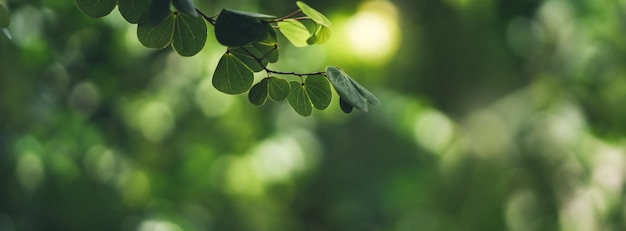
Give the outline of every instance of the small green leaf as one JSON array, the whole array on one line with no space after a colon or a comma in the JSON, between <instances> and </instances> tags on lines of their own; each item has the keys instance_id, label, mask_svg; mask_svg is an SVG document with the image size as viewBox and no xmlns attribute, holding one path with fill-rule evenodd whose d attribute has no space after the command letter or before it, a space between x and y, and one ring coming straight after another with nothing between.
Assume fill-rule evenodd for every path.
<instances>
[{"instance_id":1,"label":"small green leaf","mask_svg":"<svg viewBox=\"0 0 626 231\"><path fill-rule=\"evenodd\" d=\"M281 101L287 98L290 92L290 86L289 82L286 81L288 80L280 79L275 77L266 78L268 79L269 92L269 96L272 100L277 101Z\"/></svg>"},{"instance_id":2,"label":"small green leaf","mask_svg":"<svg viewBox=\"0 0 626 231\"><path fill-rule=\"evenodd\" d=\"M0 28L5 28L9 26L11 18L10 17L9 11L2 5L0 3Z\"/></svg>"},{"instance_id":3,"label":"small green leaf","mask_svg":"<svg viewBox=\"0 0 626 231\"><path fill-rule=\"evenodd\" d=\"M235 47L229 48L229 51L244 64L251 70L254 72L258 72L264 70L264 68L267 64L267 61L262 60L260 65L256 58L259 58L263 55L252 45L249 44L244 46L239 47Z\"/></svg>"},{"instance_id":4,"label":"small green leaf","mask_svg":"<svg viewBox=\"0 0 626 231\"><path fill-rule=\"evenodd\" d=\"M320 75L313 75L315 76L310 76L306 78L305 84L305 88L313 106L317 109L321 110L326 109L329 105L332 98L332 94L329 82L326 78Z\"/></svg>"},{"instance_id":5,"label":"small green leaf","mask_svg":"<svg viewBox=\"0 0 626 231\"><path fill-rule=\"evenodd\" d=\"M223 55L218 64L214 73L212 81L213 86L218 90L225 93L230 94L240 94L245 92L249 90L253 83L254 79L253 72L231 53L228 52Z\"/></svg>"},{"instance_id":6,"label":"small green leaf","mask_svg":"<svg viewBox=\"0 0 626 231\"><path fill-rule=\"evenodd\" d=\"M196 54L201 51L205 44L207 39L207 26L203 18L199 17L194 17L185 13L179 12L174 15L175 19L175 28L173 35L172 46L176 52L182 56L192 56Z\"/></svg>"},{"instance_id":7,"label":"small green leaf","mask_svg":"<svg viewBox=\"0 0 626 231\"><path fill-rule=\"evenodd\" d=\"M151 0L119 0L118 5L118 9L121 15L130 23L134 24L138 23L142 15L147 12L150 5Z\"/></svg>"},{"instance_id":8,"label":"small green leaf","mask_svg":"<svg viewBox=\"0 0 626 231\"><path fill-rule=\"evenodd\" d=\"M328 27L332 26L330 20L325 16L316 10L312 8L303 2L301 1L297 1L296 3L297 5L305 15L309 16L313 21L324 26Z\"/></svg>"},{"instance_id":9,"label":"small green leaf","mask_svg":"<svg viewBox=\"0 0 626 231\"><path fill-rule=\"evenodd\" d=\"M149 48L161 49L164 48L171 43L174 31L175 23L176 20L174 15L170 12L167 17L163 20L156 24L153 24L147 15L144 15L140 20L138 24L137 31L137 36L139 41L145 46Z\"/></svg>"},{"instance_id":10,"label":"small green leaf","mask_svg":"<svg viewBox=\"0 0 626 231\"><path fill-rule=\"evenodd\" d=\"M350 81L354 86L362 97L366 99L367 101L368 102L373 105L379 105L381 104L379 100L374 94L369 91L355 80L349 77L348 78Z\"/></svg>"},{"instance_id":11,"label":"small green leaf","mask_svg":"<svg viewBox=\"0 0 626 231\"><path fill-rule=\"evenodd\" d=\"M290 95L286 98L291 107L299 114L303 116L307 116L311 115L313 106L312 108L311 102L307 93L304 87L301 83L294 81L290 82L291 88Z\"/></svg>"},{"instance_id":12,"label":"small green leaf","mask_svg":"<svg viewBox=\"0 0 626 231\"><path fill-rule=\"evenodd\" d=\"M193 2L193 0L173 0L173 2L172 2L175 8L179 11L187 14L193 17L198 17L199 15Z\"/></svg>"},{"instance_id":13,"label":"small green leaf","mask_svg":"<svg viewBox=\"0 0 626 231\"><path fill-rule=\"evenodd\" d=\"M278 25L280 31L294 46L299 47L304 47L308 45L307 40L311 35L305 26L300 22L296 20L292 19L286 19L286 20L279 22Z\"/></svg>"},{"instance_id":14,"label":"small green leaf","mask_svg":"<svg viewBox=\"0 0 626 231\"><path fill-rule=\"evenodd\" d=\"M117 4L117 0L76 0L76 3L80 10L84 12L88 16L96 18L105 16L112 12Z\"/></svg>"},{"instance_id":15,"label":"small green leaf","mask_svg":"<svg viewBox=\"0 0 626 231\"><path fill-rule=\"evenodd\" d=\"M267 23L262 20L267 19L276 18L272 16L248 12L238 11L223 9L216 21L215 32L216 37L219 43L226 46L233 47L242 46L254 42L258 42L264 40L267 36Z\"/></svg>"},{"instance_id":16,"label":"small green leaf","mask_svg":"<svg viewBox=\"0 0 626 231\"><path fill-rule=\"evenodd\" d=\"M324 26L320 26L314 35L316 39L315 40L314 44L322 44L326 42L330 39L331 35L331 29L328 27Z\"/></svg>"},{"instance_id":17,"label":"small green leaf","mask_svg":"<svg viewBox=\"0 0 626 231\"><path fill-rule=\"evenodd\" d=\"M268 97L268 86L269 78L265 78L253 86L252 87L249 92L248 97L249 101L253 104L259 106L264 105Z\"/></svg>"},{"instance_id":18,"label":"small green leaf","mask_svg":"<svg viewBox=\"0 0 626 231\"><path fill-rule=\"evenodd\" d=\"M349 79L350 77L343 71L335 67L330 66L326 68L326 72L330 81L339 95L344 101L352 106L357 108L362 111L366 112L368 111L368 107L366 99L362 97L358 90L355 87Z\"/></svg>"},{"instance_id":19,"label":"small green leaf","mask_svg":"<svg viewBox=\"0 0 626 231\"><path fill-rule=\"evenodd\" d=\"M352 112L353 108L353 106L348 103L340 97L340 101L339 102L341 110L345 113L349 113Z\"/></svg>"}]
</instances>

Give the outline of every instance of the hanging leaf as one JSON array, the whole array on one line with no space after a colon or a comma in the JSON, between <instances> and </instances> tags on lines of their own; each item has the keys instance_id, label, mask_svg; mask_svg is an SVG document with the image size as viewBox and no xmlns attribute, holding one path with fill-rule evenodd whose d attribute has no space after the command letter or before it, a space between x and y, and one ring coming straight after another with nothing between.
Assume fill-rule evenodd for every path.
<instances>
[{"instance_id":1,"label":"hanging leaf","mask_svg":"<svg viewBox=\"0 0 626 231\"><path fill-rule=\"evenodd\" d=\"M216 37L219 43L226 46L233 47L242 46L254 42L261 41L266 38L268 32L266 23L263 20L276 18L272 16L255 13L223 9L216 21L215 32Z\"/></svg>"},{"instance_id":2,"label":"hanging leaf","mask_svg":"<svg viewBox=\"0 0 626 231\"><path fill-rule=\"evenodd\" d=\"M175 8L179 11L187 14L193 17L198 17L199 15L193 2L193 0L172 0L172 2Z\"/></svg>"},{"instance_id":3,"label":"hanging leaf","mask_svg":"<svg viewBox=\"0 0 626 231\"><path fill-rule=\"evenodd\" d=\"M286 81L288 80L280 79L275 77L266 78L268 79L269 96L272 100L276 101L280 101L285 100L288 96L290 92L290 86L289 82Z\"/></svg>"},{"instance_id":4,"label":"hanging leaf","mask_svg":"<svg viewBox=\"0 0 626 231\"><path fill-rule=\"evenodd\" d=\"M303 2L301 1L297 1L296 3L297 5L303 13L309 17L315 22L324 26L329 27L331 26L331 23L329 19L325 16L316 10L312 8Z\"/></svg>"},{"instance_id":5,"label":"hanging leaf","mask_svg":"<svg viewBox=\"0 0 626 231\"><path fill-rule=\"evenodd\" d=\"M303 116L307 116L311 115L312 111L312 107L311 102L303 84L295 81L290 82L291 90L287 99L288 102L293 109L299 114Z\"/></svg>"},{"instance_id":6,"label":"hanging leaf","mask_svg":"<svg viewBox=\"0 0 626 231\"><path fill-rule=\"evenodd\" d=\"M344 101L352 106L357 108L362 111L367 112L368 110L368 106L365 98L363 98L355 87L349 79L350 77L343 71L335 67L330 66L326 68L326 72L330 81L339 95Z\"/></svg>"},{"instance_id":7,"label":"hanging leaf","mask_svg":"<svg viewBox=\"0 0 626 231\"><path fill-rule=\"evenodd\" d=\"M305 26L300 22L296 20L292 19L287 19L278 23L278 27L281 32L294 46L299 47L304 47L308 45L307 40L311 35Z\"/></svg>"},{"instance_id":8,"label":"hanging leaf","mask_svg":"<svg viewBox=\"0 0 626 231\"><path fill-rule=\"evenodd\" d=\"M248 96L249 101L253 104L259 106L264 105L268 97L269 78L265 78L253 86L250 90Z\"/></svg>"},{"instance_id":9,"label":"hanging leaf","mask_svg":"<svg viewBox=\"0 0 626 231\"><path fill-rule=\"evenodd\" d=\"M351 113L353 109L353 106L348 103L340 97L340 101L339 102L341 110L345 113Z\"/></svg>"},{"instance_id":10,"label":"hanging leaf","mask_svg":"<svg viewBox=\"0 0 626 231\"><path fill-rule=\"evenodd\" d=\"M307 43L310 45L317 44L322 44L326 42L330 39L331 35L331 29L325 26L319 26L316 30L316 31L312 36L307 39Z\"/></svg>"},{"instance_id":11,"label":"hanging leaf","mask_svg":"<svg viewBox=\"0 0 626 231\"><path fill-rule=\"evenodd\" d=\"M332 94L329 82L326 78L320 75L308 76L305 82L305 87L306 91L310 98L311 102L315 108L321 110L326 109L329 105L332 98Z\"/></svg>"},{"instance_id":12,"label":"hanging leaf","mask_svg":"<svg viewBox=\"0 0 626 231\"><path fill-rule=\"evenodd\" d=\"M80 10L84 12L88 16L96 18L105 16L112 12L115 7L117 3L117 0L76 0L76 3Z\"/></svg>"},{"instance_id":13,"label":"hanging leaf","mask_svg":"<svg viewBox=\"0 0 626 231\"><path fill-rule=\"evenodd\" d=\"M156 24L152 24L152 23L147 15L144 15L140 20L138 24L137 31L137 36L139 41L145 46L149 48L161 49L164 48L171 43L174 31L175 23L176 20L171 11L163 20Z\"/></svg>"},{"instance_id":14,"label":"hanging leaf","mask_svg":"<svg viewBox=\"0 0 626 231\"><path fill-rule=\"evenodd\" d=\"M367 102L368 102L373 105L379 105L381 104L379 100L374 94L369 91L364 87L353 79L349 77L348 78L353 85L357 90L361 96L367 100Z\"/></svg>"},{"instance_id":15,"label":"hanging leaf","mask_svg":"<svg viewBox=\"0 0 626 231\"><path fill-rule=\"evenodd\" d=\"M213 86L218 90L225 93L230 94L240 94L245 92L249 90L253 83L254 79L253 72L232 54L228 52L223 55L218 64L214 73L212 81Z\"/></svg>"},{"instance_id":16,"label":"hanging leaf","mask_svg":"<svg viewBox=\"0 0 626 231\"><path fill-rule=\"evenodd\" d=\"M0 5L0 28L5 28L9 26L11 18L10 17L9 11L1 4Z\"/></svg>"},{"instance_id":17,"label":"hanging leaf","mask_svg":"<svg viewBox=\"0 0 626 231\"><path fill-rule=\"evenodd\" d=\"M175 29L173 35L172 46L176 52L182 56L192 56L196 54L201 51L204 46L206 42L207 36L207 26L203 18L199 17L194 17L185 13L179 12L173 16L175 16Z\"/></svg>"},{"instance_id":18,"label":"hanging leaf","mask_svg":"<svg viewBox=\"0 0 626 231\"><path fill-rule=\"evenodd\" d=\"M134 24L138 23L142 15L143 15L147 12L151 2L150 0L119 0L118 5L118 9L120 13L125 19L127 21Z\"/></svg>"}]
</instances>

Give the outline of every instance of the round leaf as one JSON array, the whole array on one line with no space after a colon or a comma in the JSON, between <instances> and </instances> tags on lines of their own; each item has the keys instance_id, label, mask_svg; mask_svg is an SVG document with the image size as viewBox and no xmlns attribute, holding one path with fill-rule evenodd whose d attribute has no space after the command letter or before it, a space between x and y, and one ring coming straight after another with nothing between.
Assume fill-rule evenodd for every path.
<instances>
[{"instance_id":1,"label":"round leaf","mask_svg":"<svg viewBox=\"0 0 626 231\"><path fill-rule=\"evenodd\" d=\"M165 19L161 21L156 25L151 22L149 18L145 15L141 18L138 24L137 31L138 40L146 47L151 48L161 49L165 47L171 43L174 30L175 18L171 12Z\"/></svg>"},{"instance_id":2,"label":"round leaf","mask_svg":"<svg viewBox=\"0 0 626 231\"><path fill-rule=\"evenodd\" d=\"M258 50L251 45L247 45L239 47L229 48L230 52L250 69L254 72L258 72L264 70L264 68L267 64L267 61L261 60L261 64L256 60L263 55L258 51ZM254 57L250 56L254 54Z\"/></svg>"},{"instance_id":3,"label":"round leaf","mask_svg":"<svg viewBox=\"0 0 626 231\"><path fill-rule=\"evenodd\" d=\"M331 24L330 20L325 16L316 10L312 8L303 2L299 1L296 2L297 5L305 15L309 16L312 20L319 24L320 24L330 28Z\"/></svg>"},{"instance_id":4,"label":"round leaf","mask_svg":"<svg viewBox=\"0 0 626 231\"><path fill-rule=\"evenodd\" d=\"M173 0L172 2L175 8L179 11L187 14L193 17L198 17L199 15L193 2L193 0Z\"/></svg>"},{"instance_id":5,"label":"round leaf","mask_svg":"<svg viewBox=\"0 0 626 231\"><path fill-rule=\"evenodd\" d=\"M250 90L248 96L249 101L253 104L259 106L264 105L268 97L268 82L269 82L268 78L265 78L253 86Z\"/></svg>"},{"instance_id":6,"label":"round leaf","mask_svg":"<svg viewBox=\"0 0 626 231\"><path fill-rule=\"evenodd\" d=\"M352 106L357 108L362 111L366 112L368 111L368 107L365 97L364 99L349 79L350 77L343 71L335 67L330 66L326 68L326 72L330 81L339 95L344 101Z\"/></svg>"},{"instance_id":7,"label":"round leaf","mask_svg":"<svg viewBox=\"0 0 626 231\"><path fill-rule=\"evenodd\" d=\"M290 92L290 84L286 81L288 80L281 79L274 77L270 77L269 79L268 77L269 96L272 100L277 101L281 101L287 98Z\"/></svg>"},{"instance_id":8,"label":"round leaf","mask_svg":"<svg viewBox=\"0 0 626 231\"><path fill-rule=\"evenodd\" d=\"M326 109L329 105L332 98L332 94L329 82L325 77L319 75L309 76L305 82L305 87L311 101L311 102L315 108L321 110Z\"/></svg>"},{"instance_id":9,"label":"round leaf","mask_svg":"<svg viewBox=\"0 0 626 231\"><path fill-rule=\"evenodd\" d=\"M309 32L305 26L300 22L296 20L292 19L287 19L278 23L279 29L283 34L294 46L299 47L304 47L308 45L307 40L311 36Z\"/></svg>"},{"instance_id":10,"label":"round leaf","mask_svg":"<svg viewBox=\"0 0 626 231\"><path fill-rule=\"evenodd\" d=\"M220 44L231 47L242 46L254 42L262 41L267 35L266 23L261 20L271 16L253 13L223 9L216 21L215 30L215 34L217 39Z\"/></svg>"},{"instance_id":11,"label":"round leaf","mask_svg":"<svg viewBox=\"0 0 626 231\"><path fill-rule=\"evenodd\" d=\"M230 94L240 94L245 92L249 90L253 83L254 79L253 72L246 66L241 62L232 54L227 52L223 55L218 64L214 73L212 81L213 86L218 90L225 93Z\"/></svg>"},{"instance_id":12,"label":"round leaf","mask_svg":"<svg viewBox=\"0 0 626 231\"><path fill-rule=\"evenodd\" d=\"M204 46L206 42L207 36L207 26L203 18L199 17L194 17L185 13L180 12L175 15L175 29L173 35L172 46L177 53L183 56L192 56L198 53Z\"/></svg>"},{"instance_id":13,"label":"round leaf","mask_svg":"<svg viewBox=\"0 0 626 231\"><path fill-rule=\"evenodd\" d=\"M130 23L138 23L142 15L147 12L150 5L150 0L119 0L118 5L118 9L121 15Z\"/></svg>"},{"instance_id":14,"label":"round leaf","mask_svg":"<svg viewBox=\"0 0 626 231\"><path fill-rule=\"evenodd\" d=\"M0 28L5 28L9 26L10 22L10 15L8 11L4 6L0 4Z\"/></svg>"},{"instance_id":15,"label":"round leaf","mask_svg":"<svg viewBox=\"0 0 626 231\"><path fill-rule=\"evenodd\" d=\"M324 26L320 26L316 31L307 41L307 42L309 45L318 44L322 44L326 42L330 39L331 35L331 31L330 28Z\"/></svg>"},{"instance_id":16,"label":"round leaf","mask_svg":"<svg viewBox=\"0 0 626 231\"><path fill-rule=\"evenodd\" d=\"M105 16L112 12L115 7L117 3L117 0L76 0L76 3L80 10L84 12L88 16L96 18Z\"/></svg>"},{"instance_id":17,"label":"round leaf","mask_svg":"<svg viewBox=\"0 0 626 231\"><path fill-rule=\"evenodd\" d=\"M293 109L299 114L303 116L307 116L311 115L312 111L312 106L308 95L303 85L300 83L293 81L290 83L291 87L291 91L287 99L288 102Z\"/></svg>"},{"instance_id":18,"label":"round leaf","mask_svg":"<svg viewBox=\"0 0 626 231\"><path fill-rule=\"evenodd\" d=\"M171 0L152 0L148 10L148 17L151 23L154 25L158 24L171 14L170 6Z\"/></svg>"}]
</instances>

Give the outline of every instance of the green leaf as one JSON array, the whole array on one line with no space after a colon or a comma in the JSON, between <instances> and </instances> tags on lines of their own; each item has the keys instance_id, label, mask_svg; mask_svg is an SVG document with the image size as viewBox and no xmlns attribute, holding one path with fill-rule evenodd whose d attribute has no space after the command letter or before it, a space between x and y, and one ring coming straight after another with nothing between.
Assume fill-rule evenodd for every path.
<instances>
[{"instance_id":1,"label":"green leaf","mask_svg":"<svg viewBox=\"0 0 626 231\"><path fill-rule=\"evenodd\" d=\"M313 106L317 109L321 110L326 109L329 105L332 98L332 94L329 82L326 78L320 75L313 75L315 76L310 76L306 78L305 84L305 88Z\"/></svg>"},{"instance_id":2,"label":"green leaf","mask_svg":"<svg viewBox=\"0 0 626 231\"><path fill-rule=\"evenodd\" d=\"M174 15L170 11L170 14L157 24L153 24L147 15L144 15L140 20L138 24L137 31L137 36L139 41L145 46L149 48L161 49L164 48L171 43L174 32L175 22L176 20Z\"/></svg>"},{"instance_id":3,"label":"green leaf","mask_svg":"<svg viewBox=\"0 0 626 231\"><path fill-rule=\"evenodd\" d=\"M185 13L180 12L174 15L175 19L175 29L173 35L172 46L176 52L182 56L192 56L196 54L201 51L205 44L207 39L207 27L206 23L203 18L199 17L194 17L190 15Z\"/></svg>"},{"instance_id":4,"label":"green leaf","mask_svg":"<svg viewBox=\"0 0 626 231\"><path fill-rule=\"evenodd\" d=\"M96 18L105 16L112 12L115 7L117 3L117 0L76 0L76 3L80 10L84 12L88 16Z\"/></svg>"},{"instance_id":5,"label":"green leaf","mask_svg":"<svg viewBox=\"0 0 626 231\"><path fill-rule=\"evenodd\" d=\"M288 96L290 92L290 86L289 82L286 81L288 80L281 79L274 77L270 77L269 79L268 77L269 96L272 100L276 101L280 101L285 100Z\"/></svg>"},{"instance_id":6,"label":"green leaf","mask_svg":"<svg viewBox=\"0 0 626 231\"><path fill-rule=\"evenodd\" d=\"M244 46L238 47L233 47L229 48L229 51L244 64L251 70L254 72L258 72L264 70L264 67L267 65L267 61L261 60L261 64L257 63L257 58L259 58L263 55L252 45L249 44ZM254 57L250 55L254 55Z\"/></svg>"},{"instance_id":7,"label":"green leaf","mask_svg":"<svg viewBox=\"0 0 626 231\"><path fill-rule=\"evenodd\" d=\"M264 105L268 97L268 88L269 78L265 78L253 86L250 90L248 96L249 101L253 104L259 106Z\"/></svg>"},{"instance_id":8,"label":"green leaf","mask_svg":"<svg viewBox=\"0 0 626 231\"><path fill-rule=\"evenodd\" d=\"M262 43L255 43L251 44L261 53L261 58L263 58L263 61L268 61L266 62L274 63L278 61L279 55L278 47L277 43L270 44Z\"/></svg>"},{"instance_id":9,"label":"green leaf","mask_svg":"<svg viewBox=\"0 0 626 231\"><path fill-rule=\"evenodd\" d=\"M296 20L292 19L286 19L286 20L279 22L278 25L280 31L294 46L299 47L304 47L308 45L307 40L311 36L309 32L305 26L300 22Z\"/></svg>"},{"instance_id":10,"label":"green leaf","mask_svg":"<svg viewBox=\"0 0 626 231\"><path fill-rule=\"evenodd\" d=\"M118 9L121 15L130 23L134 24L138 23L142 15L147 12L150 5L151 0L119 0L118 5Z\"/></svg>"},{"instance_id":11,"label":"green leaf","mask_svg":"<svg viewBox=\"0 0 626 231\"><path fill-rule=\"evenodd\" d=\"M172 2L175 8L179 11L187 14L193 17L198 17L199 15L193 2L193 0L173 0L173 2Z\"/></svg>"},{"instance_id":12,"label":"green leaf","mask_svg":"<svg viewBox=\"0 0 626 231\"><path fill-rule=\"evenodd\" d=\"M291 107L299 114L303 116L307 116L311 115L312 111L312 107L311 102L307 93L304 86L300 83L295 81L290 82L291 88L290 95L286 98Z\"/></svg>"},{"instance_id":13,"label":"green leaf","mask_svg":"<svg viewBox=\"0 0 626 231\"><path fill-rule=\"evenodd\" d=\"M340 101L339 102L341 110L345 113L349 113L352 112L353 108L353 106L348 103L340 97Z\"/></svg>"},{"instance_id":14,"label":"green leaf","mask_svg":"<svg viewBox=\"0 0 626 231\"><path fill-rule=\"evenodd\" d=\"M331 26L331 23L329 19L325 16L316 10L312 8L303 2L301 1L297 1L296 3L303 13L309 17L315 22L324 26L329 27Z\"/></svg>"},{"instance_id":15,"label":"green leaf","mask_svg":"<svg viewBox=\"0 0 626 231\"><path fill-rule=\"evenodd\" d=\"M223 55L218 64L214 73L212 81L213 86L218 90L225 93L230 94L240 94L245 92L249 90L253 83L254 79L253 72L231 53L228 52Z\"/></svg>"},{"instance_id":16,"label":"green leaf","mask_svg":"<svg viewBox=\"0 0 626 231\"><path fill-rule=\"evenodd\" d=\"M331 29L325 26L319 26L316 31L312 36L307 39L307 43L310 45L317 44L322 44L326 42L330 39L331 35Z\"/></svg>"},{"instance_id":17,"label":"green leaf","mask_svg":"<svg viewBox=\"0 0 626 231\"><path fill-rule=\"evenodd\" d=\"M10 17L9 11L2 5L0 3L0 28L5 28L9 26L11 18Z\"/></svg>"},{"instance_id":18,"label":"green leaf","mask_svg":"<svg viewBox=\"0 0 626 231\"><path fill-rule=\"evenodd\" d=\"M216 37L219 43L226 46L233 47L242 46L254 42L258 42L264 40L267 36L267 23L262 20L267 19L276 18L273 16L265 15L256 13L230 10L224 8L216 21L215 32Z\"/></svg>"},{"instance_id":19,"label":"green leaf","mask_svg":"<svg viewBox=\"0 0 626 231\"><path fill-rule=\"evenodd\" d=\"M368 102L373 105L379 105L381 104L378 98L372 93L360 84L355 80L349 77L348 78L353 85L357 90L361 96L367 100L367 102Z\"/></svg>"},{"instance_id":20,"label":"green leaf","mask_svg":"<svg viewBox=\"0 0 626 231\"><path fill-rule=\"evenodd\" d=\"M357 108L362 111L366 112L368 111L368 107L366 99L362 96L349 79L351 78L343 71L335 67L330 66L326 68L326 72L330 81L339 95L344 101L352 106Z\"/></svg>"},{"instance_id":21,"label":"green leaf","mask_svg":"<svg viewBox=\"0 0 626 231\"><path fill-rule=\"evenodd\" d=\"M152 1L148 10L148 17L150 21L153 25L157 25L158 24L171 14L170 6L171 0L152 0Z\"/></svg>"}]
</instances>

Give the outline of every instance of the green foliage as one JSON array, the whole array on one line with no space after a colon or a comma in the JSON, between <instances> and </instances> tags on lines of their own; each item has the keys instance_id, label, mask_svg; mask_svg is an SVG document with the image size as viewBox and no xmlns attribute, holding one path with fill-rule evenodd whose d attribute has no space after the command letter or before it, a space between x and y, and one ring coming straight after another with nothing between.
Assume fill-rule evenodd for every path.
<instances>
[{"instance_id":1,"label":"green foliage","mask_svg":"<svg viewBox=\"0 0 626 231\"><path fill-rule=\"evenodd\" d=\"M342 71L333 67L327 68L326 72L302 73L276 71L268 68L268 64L279 61L279 47L276 28L296 47L327 43L331 36L331 23L326 16L301 1L295 2L299 10L281 18L264 14L227 9L222 9L218 15L210 17L198 10L192 0L118 0L85 0L76 0L77 6L90 17L101 17L109 14L118 3L121 15L130 23L137 23L137 38L147 48L161 49L171 46L180 56L192 56L203 50L208 34L207 22L214 27L217 41L228 48L220 60L213 74L212 83L217 90L227 94L242 94L248 92L249 101L255 105L264 105L268 97L275 101L287 100L296 112L304 116L311 115L313 107L320 110L326 109L329 105L332 97L331 86L335 88L346 103L340 104L345 112L345 105L350 105L367 112L367 102L376 105L381 104L376 97ZM253 86L254 72L266 72L268 76ZM290 82L275 75L291 75L300 77L304 82ZM311 32L300 20L310 20L315 26ZM8 24L8 19L2 19L4 13L0 12L0 23ZM301 12L305 17L292 17ZM328 83L329 76L332 84Z\"/></svg>"},{"instance_id":2,"label":"green foliage","mask_svg":"<svg viewBox=\"0 0 626 231\"><path fill-rule=\"evenodd\" d=\"M9 26L10 22L10 15L8 11L4 6L0 4L0 28L5 28Z\"/></svg>"}]
</instances>

